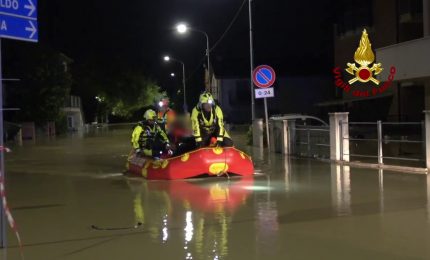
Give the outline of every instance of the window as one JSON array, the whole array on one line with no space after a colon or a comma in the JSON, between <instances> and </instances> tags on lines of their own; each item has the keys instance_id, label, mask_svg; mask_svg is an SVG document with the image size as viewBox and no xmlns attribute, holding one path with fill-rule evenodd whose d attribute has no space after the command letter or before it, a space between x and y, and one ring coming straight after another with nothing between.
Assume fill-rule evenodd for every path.
<instances>
[{"instance_id":1,"label":"window","mask_svg":"<svg viewBox=\"0 0 430 260\"><path fill-rule=\"evenodd\" d=\"M398 23L398 38L399 42L407 41L423 37L423 0L398 0L397 4L398 10L398 15L397 19Z\"/></svg>"},{"instance_id":2,"label":"window","mask_svg":"<svg viewBox=\"0 0 430 260\"><path fill-rule=\"evenodd\" d=\"M423 6L423 1L421 0L399 0L398 6L399 10L399 23L418 22L422 22Z\"/></svg>"},{"instance_id":3,"label":"window","mask_svg":"<svg viewBox=\"0 0 430 260\"><path fill-rule=\"evenodd\" d=\"M343 1L338 3L338 10L336 11L337 19L337 32L338 36L341 36L351 34L360 33L364 27L371 27L373 24L372 13L373 15L372 0L363 0L361 1L353 0L351 1Z\"/></svg>"}]
</instances>

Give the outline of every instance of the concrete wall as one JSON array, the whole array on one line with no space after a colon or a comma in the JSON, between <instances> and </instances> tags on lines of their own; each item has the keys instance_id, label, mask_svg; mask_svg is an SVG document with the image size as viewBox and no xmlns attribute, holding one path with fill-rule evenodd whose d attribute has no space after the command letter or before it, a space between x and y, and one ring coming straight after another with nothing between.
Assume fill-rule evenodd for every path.
<instances>
[{"instance_id":1,"label":"concrete wall","mask_svg":"<svg viewBox=\"0 0 430 260\"><path fill-rule=\"evenodd\" d=\"M383 79L387 79L389 74L389 66L393 65L397 68L397 73L395 77L395 81L430 77L430 37L429 37L419 39L401 43L377 49L376 54L377 60L383 64L385 68L378 78Z\"/></svg>"}]
</instances>

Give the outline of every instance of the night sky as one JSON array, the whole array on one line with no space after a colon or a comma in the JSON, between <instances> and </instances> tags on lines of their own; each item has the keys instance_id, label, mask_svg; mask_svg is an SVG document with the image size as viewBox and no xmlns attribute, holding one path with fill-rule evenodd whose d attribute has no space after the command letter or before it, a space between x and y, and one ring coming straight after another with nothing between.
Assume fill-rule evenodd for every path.
<instances>
[{"instance_id":1,"label":"night sky","mask_svg":"<svg viewBox=\"0 0 430 260\"><path fill-rule=\"evenodd\" d=\"M221 35L244 0L161 0L153 1L141 0L117 1L95 0L40 0L41 37L43 42L47 40L76 60L92 55L111 56L118 56L136 65L145 65L151 68L159 66L162 54L168 53L185 61L193 69L204 54L205 42L204 36L194 32L187 36L179 36L172 30L177 21L185 21L192 26L208 32L212 45ZM327 1L254 0L255 52L257 61L279 63L287 68L292 66L287 64L301 63L303 59L310 63L320 63L319 58L324 57L331 46L332 26L330 18L333 6ZM248 34L248 9L246 4L239 18L228 35L212 54L215 62L224 65L230 61L248 60L249 45Z\"/></svg>"},{"instance_id":2,"label":"night sky","mask_svg":"<svg viewBox=\"0 0 430 260\"><path fill-rule=\"evenodd\" d=\"M40 44L48 45L62 52L74 60L74 64L82 64L89 60L98 60L102 66L126 66L138 69L155 80L166 89L180 84L180 79L172 80L169 76L170 72L181 73L179 65L162 63L162 55L168 54L185 62L190 87L201 90L203 86L203 60L206 44L204 36L198 33L191 33L185 36L176 34L173 26L180 21L186 22L191 26L207 32L212 45L223 34L244 0L134 0L120 1L98 0L39 0L39 30ZM263 63L271 64L280 76L320 74L326 74L332 65L333 12L334 8L331 0L318 1L254 0L254 41L256 65ZM248 0L233 27L222 41L210 55L217 77L249 77Z\"/></svg>"}]
</instances>

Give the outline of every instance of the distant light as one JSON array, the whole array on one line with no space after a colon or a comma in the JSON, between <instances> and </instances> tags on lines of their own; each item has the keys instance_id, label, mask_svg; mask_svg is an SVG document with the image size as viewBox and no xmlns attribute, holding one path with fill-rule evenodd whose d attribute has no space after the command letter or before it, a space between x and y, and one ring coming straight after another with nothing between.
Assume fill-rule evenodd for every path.
<instances>
[{"instance_id":1,"label":"distant light","mask_svg":"<svg viewBox=\"0 0 430 260\"><path fill-rule=\"evenodd\" d=\"M163 107L163 103L164 104L162 101L158 101L160 102L158 103L159 107Z\"/></svg>"},{"instance_id":2,"label":"distant light","mask_svg":"<svg viewBox=\"0 0 430 260\"><path fill-rule=\"evenodd\" d=\"M170 61L170 57L169 56L165 56L164 59L164 61Z\"/></svg>"},{"instance_id":3,"label":"distant light","mask_svg":"<svg viewBox=\"0 0 430 260\"><path fill-rule=\"evenodd\" d=\"M179 33L182 34L186 33L188 29L187 25L183 23L181 23L177 25L176 28Z\"/></svg>"},{"instance_id":4,"label":"distant light","mask_svg":"<svg viewBox=\"0 0 430 260\"><path fill-rule=\"evenodd\" d=\"M175 77L175 73L171 73L171 75L170 73L171 77Z\"/></svg>"}]
</instances>

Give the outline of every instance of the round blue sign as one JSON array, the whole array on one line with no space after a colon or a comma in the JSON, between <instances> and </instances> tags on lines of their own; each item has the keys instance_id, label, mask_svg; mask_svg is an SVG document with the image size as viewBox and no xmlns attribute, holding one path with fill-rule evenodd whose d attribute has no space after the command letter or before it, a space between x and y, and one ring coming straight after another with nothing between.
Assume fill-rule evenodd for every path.
<instances>
[{"instance_id":1,"label":"round blue sign","mask_svg":"<svg viewBox=\"0 0 430 260\"><path fill-rule=\"evenodd\" d=\"M274 69L267 65L261 65L254 69L253 74L253 81L256 86L262 88L267 88L273 85L275 81L276 77L276 75Z\"/></svg>"}]
</instances>

